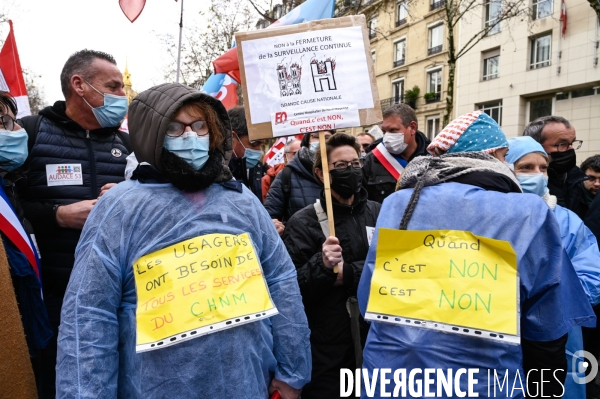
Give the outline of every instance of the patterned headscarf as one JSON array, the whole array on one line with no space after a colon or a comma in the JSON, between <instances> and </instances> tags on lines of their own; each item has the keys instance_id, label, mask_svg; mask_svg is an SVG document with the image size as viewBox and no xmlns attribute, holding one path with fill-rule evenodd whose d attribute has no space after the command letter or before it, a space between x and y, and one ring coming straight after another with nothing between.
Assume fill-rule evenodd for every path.
<instances>
[{"instance_id":1,"label":"patterned headscarf","mask_svg":"<svg viewBox=\"0 0 600 399\"><path fill-rule=\"evenodd\" d=\"M490 154L501 148L508 148L508 142L504 134L497 123L483 111L475 111L462 115L451 122L438 134L427 148L427 151L432 155L436 155L435 150L436 148L443 153L472 152L484 152Z\"/></svg>"}]
</instances>

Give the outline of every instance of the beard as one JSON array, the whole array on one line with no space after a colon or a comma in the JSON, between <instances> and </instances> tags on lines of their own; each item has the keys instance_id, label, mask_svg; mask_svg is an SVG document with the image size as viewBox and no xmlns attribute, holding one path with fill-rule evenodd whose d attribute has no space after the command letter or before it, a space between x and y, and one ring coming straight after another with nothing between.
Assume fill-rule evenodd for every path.
<instances>
[{"instance_id":1,"label":"beard","mask_svg":"<svg viewBox=\"0 0 600 399\"><path fill-rule=\"evenodd\" d=\"M188 192L195 192L208 188L220 176L223 171L223 155L218 151L210 151L208 160L200 170L196 170L187 162L173 153L163 148L160 157L160 167L162 175L166 177L170 183L180 190Z\"/></svg>"}]
</instances>

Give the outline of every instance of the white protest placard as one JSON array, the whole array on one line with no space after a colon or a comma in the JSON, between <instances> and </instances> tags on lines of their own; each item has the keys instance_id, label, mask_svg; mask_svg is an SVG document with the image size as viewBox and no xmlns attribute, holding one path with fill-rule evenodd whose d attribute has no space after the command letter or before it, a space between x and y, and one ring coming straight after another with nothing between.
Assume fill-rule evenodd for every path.
<instances>
[{"instance_id":1,"label":"white protest placard","mask_svg":"<svg viewBox=\"0 0 600 399\"><path fill-rule=\"evenodd\" d=\"M366 25L364 16L353 16L335 19L316 21L285 27L253 32L247 32L236 35L244 95L247 100L246 113L250 139L274 137L374 124L381 121L381 109L378 97L369 46L366 37Z\"/></svg>"}]
</instances>

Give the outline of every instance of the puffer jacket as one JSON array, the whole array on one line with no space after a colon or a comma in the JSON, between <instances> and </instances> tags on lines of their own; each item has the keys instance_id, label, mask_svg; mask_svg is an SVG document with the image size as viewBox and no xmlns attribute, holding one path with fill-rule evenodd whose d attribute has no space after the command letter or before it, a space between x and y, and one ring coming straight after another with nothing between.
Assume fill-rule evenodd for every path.
<instances>
[{"instance_id":1,"label":"puffer jacket","mask_svg":"<svg viewBox=\"0 0 600 399\"><path fill-rule=\"evenodd\" d=\"M385 198L395 191L397 180L389 173L371 151L383 141L382 137L371 144L367 149L367 153L363 165L363 172L364 178L363 185L367 189L369 201L370 200L382 203ZM415 138L417 142L417 149L409 160L409 162L413 159L418 156L428 155L426 149L430 142L422 132L417 131Z\"/></svg>"},{"instance_id":2,"label":"puffer jacket","mask_svg":"<svg viewBox=\"0 0 600 399\"><path fill-rule=\"evenodd\" d=\"M302 396L308 398L339 398L339 382L340 368L356 369L349 315L346 306L347 299L356 294L363 267L369 248L366 227L375 227L381 204L367 200L367 192L363 187L352 205L342 205L333 198L333 207L336 237L340 240L344 262L343 269L343 286L333 286L338 275L324 266L322 256L322 246L326 238L323 234L313 203L294 214L287 224L283 237L284 243L296 267L300 289L311 333L311 345L313 368L311 382L304 388ZM325 211L327 207L324 198L320 195L321 205Z\"/></svg>"},{"instance_id":3,"label":"puffer jacket","mask_svg":"<svg viewBox=\"0 0 600 399\"><path fill-rule=\"evenodd\" d=\"M102 128L89 131L84 129L66 115L66 105L64 101L59 101L39 112L42 117L37 135L24 167L28 171L26 184L20 187L20 194L26 218L32 223L41 255L44 289L52 291L60 295L64 292L73 266L75 249L81 234L80 230L62 228L56 223L54 206L70 204L84 200L97 199L102 186L109 183L118 183L124 180L124 172L129 151L117 132L119 126L112 128ZM47 165L53 165L53 169L66 164L81 165L83 183L79 185L61 185L49 186L47 180Z\"/></svg>"},{"instance_id":4,"label":"puffer jacket","mask_svg":"<svg viewBox=\"0 0 600 399\"><path fill-rule=\"evenodd\" d=\"M247 168L246 163L246 158L240 157L232 157L229 163L229 168L233 176L237 180L242 181L245 186L250 189L257 198L263 203L262 180L269 168L269 166L259 161L253 168Z\"/></svg>"},{"instance_id":5,"label":"puffer jacket","mask_svg":"<svg viewBox=\"0 0 600 399\"><path fill-rule=\"evenodd\" d=\"M264 205L271 218L281 220L287 221L298 211L309 205L313 204L319 196L323 186L317 181L312 171L314 155L307 147L302 147L284 169L291 168L290 185L290 192L286 195L283 189L283 179L284 171L278 174L272 184L267 195Z\"/></svg>"}]
</instances>

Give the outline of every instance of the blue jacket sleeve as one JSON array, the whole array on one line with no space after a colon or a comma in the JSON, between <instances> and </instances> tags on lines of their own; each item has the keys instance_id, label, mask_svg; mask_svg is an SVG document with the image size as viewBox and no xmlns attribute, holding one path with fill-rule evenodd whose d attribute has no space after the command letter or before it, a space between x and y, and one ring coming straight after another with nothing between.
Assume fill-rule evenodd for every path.
<instances>
[{"instance_id":1,"label":"blue jacket sleeve","mask_svg":"<svg viewBox=\"0 0 600 399\"><path fill-rule=\"evenodd\" d=\"M596 238L590 230L575 213L563 207L557 206L554 212L560 227L563 245L587 296L592 305L600 304L600 253Z\"/></svg>"},{"instance_id":2,"label":"blue jacket sleeve","mask_svg":"<svg viewBox=\"0 0 600 399\"><path fill-rule=\"evenodd\" d=\"M271 218L281 220L285 209L285 196L283 192L281 173L278 173L273 182L269 190L265 201L264 206Z\"/></svg>"},{"instance_id":3,"label":"blue jacket sleeve","mask_svg":"<svg viewBox=\"0 0 600 399\"><path fill-rule=\"evenodd\" d=\"M271 317L274 348L274 354L278 364L275 373L275 378L297 389L301 388L310 381L312 362L310 348L310 332L301 297L294 265L269 216L256 200L255 208L258 213L260 227L262 248L260 257L262 266L272 299L280 314Z\"/></svg>"},{"instance_id":4,"label":"blue jacket sleeve","mask_svg":"<svg viewBox=\"0 0 600 399\"><path fill-rule=\"evenodd\" d=\"M98 229L102 223L115 223L115 228L109 231L119 231L120 215L108 208L108 201L102 201L95 206L84 227L75 256L75 263L63 303L58 341L58 351L56 371L56 382L57 398L117 398L117 385L119 365L119 324L117 318L117 312L121 303L122 281L122 271L118 261L119 239L107 239L99 234L110 229Z\"/></svg>"}]
</instances>

